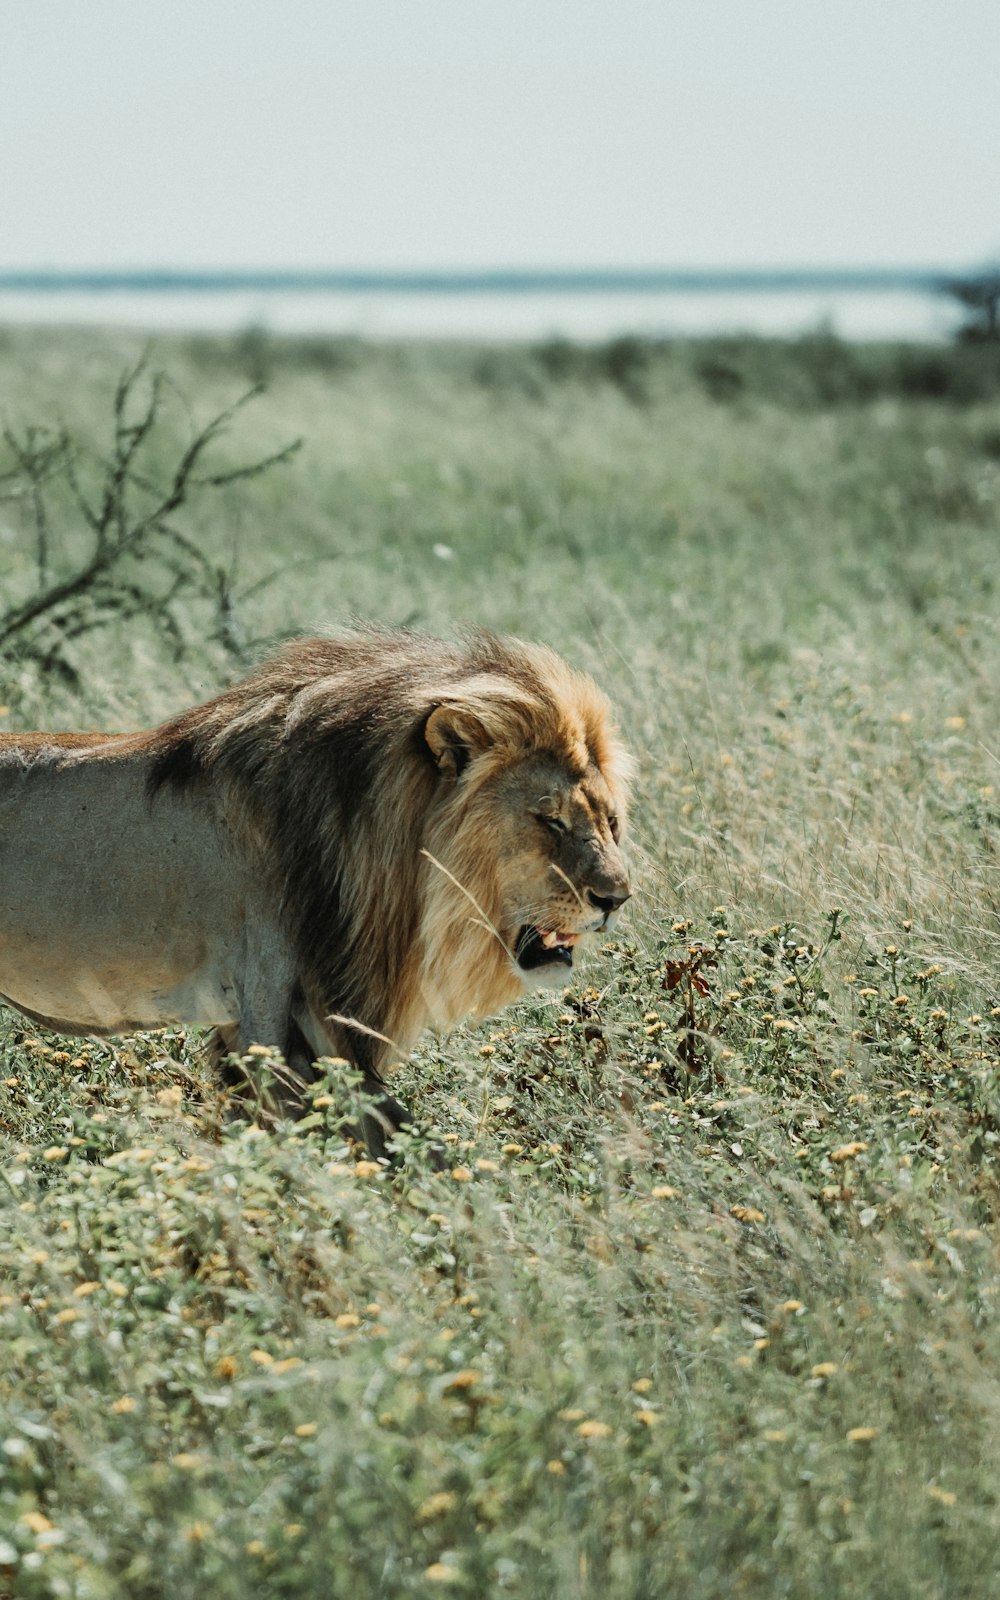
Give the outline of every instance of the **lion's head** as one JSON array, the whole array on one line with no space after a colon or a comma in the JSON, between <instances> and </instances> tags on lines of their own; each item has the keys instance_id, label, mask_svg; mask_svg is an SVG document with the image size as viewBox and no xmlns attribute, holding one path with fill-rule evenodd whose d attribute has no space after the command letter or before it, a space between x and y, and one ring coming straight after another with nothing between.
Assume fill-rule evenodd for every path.
<instances>
[{"instance_id":1,"label":"lion's head","mask_svg":"<svg viewBox=\"0 0 1000 1600\"><path fill-rule=\"evenodd\" d=\"M423 735L440 777L429 819L427 848L432 869L425 889L423 985L429 999L455 996L444 1012L489 1011L527 987L564 982L585 936L608 930L631 891L620 843L626 808L626 760L613 735L607 701L589 678L574 671L553 652L511 640L491 641L494 668L460 680L426 718ZM464 1005L455 990L452 971L465 987Z\"/></svg>"}]
</instances>

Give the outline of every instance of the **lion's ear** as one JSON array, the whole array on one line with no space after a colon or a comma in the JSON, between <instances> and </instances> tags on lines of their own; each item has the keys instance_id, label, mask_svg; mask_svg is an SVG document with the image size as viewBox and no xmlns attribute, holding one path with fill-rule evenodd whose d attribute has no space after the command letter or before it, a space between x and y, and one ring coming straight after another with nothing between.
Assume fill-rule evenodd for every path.
<instances>
[{"instance_id":1,"label":"lion's ear","mask_svg":"<svg viewBox=\"0 0 1000 1600\"><path fill-rule=\"evenodd\" d=\"M440 771L453 778L459 778L473 756L485 748L489 741L489 736L479 717L473 712L459 704L447 704L434 707L424 724L424 737L431 756Z\"/></svg>"}]
</instances>

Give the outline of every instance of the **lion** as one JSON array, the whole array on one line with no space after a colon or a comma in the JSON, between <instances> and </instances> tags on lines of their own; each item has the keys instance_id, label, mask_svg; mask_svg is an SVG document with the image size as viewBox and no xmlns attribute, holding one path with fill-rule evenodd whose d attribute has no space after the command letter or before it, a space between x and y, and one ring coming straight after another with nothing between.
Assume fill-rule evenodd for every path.
<instances>
[{"instance_id":1,"label":"lion","mask_svg":"<svg viewBox=\"0 0 1000 1600\"><path fill-rule=\"evenodd\" d=\"M0 1000L57 1032L111 1036L174 1025L214 1029L217 1055L263 1046L280 1053L289 1066L288 1112L322 1057L347 1057L379 1107L364 1131L375 1154L410 1117L385 1089L384 1076L424 1030L494 1013L533 986L566 980L584 941L611 928L631 889L622 847L629 768L602 691L549 648L484 632L452 644L409 631L369 627L291 643L241 683L147 732L107 734L0 734Z\"/></svg>"}]
</instances>

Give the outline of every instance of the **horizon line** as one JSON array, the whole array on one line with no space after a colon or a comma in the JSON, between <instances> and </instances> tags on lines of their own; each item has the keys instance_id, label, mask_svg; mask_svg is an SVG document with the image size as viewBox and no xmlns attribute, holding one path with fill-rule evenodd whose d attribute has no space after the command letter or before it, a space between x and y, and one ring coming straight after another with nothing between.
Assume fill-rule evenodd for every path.
<instances>
[{"instance_id":1,"label":"horizon line","mask_svg":"<svg viewBox=\"0 0 1000 1600\"><path fill-rule=\"evenodd\" d=\"M1000 268L864 267L796 267L717 268L630 267L531 268L274 268L0 268L0 292L64 292L209 293L251 290L258 292L434 293L594 293L838 291L949 293L1000 275Z\"/></svg>"}]
</instances>

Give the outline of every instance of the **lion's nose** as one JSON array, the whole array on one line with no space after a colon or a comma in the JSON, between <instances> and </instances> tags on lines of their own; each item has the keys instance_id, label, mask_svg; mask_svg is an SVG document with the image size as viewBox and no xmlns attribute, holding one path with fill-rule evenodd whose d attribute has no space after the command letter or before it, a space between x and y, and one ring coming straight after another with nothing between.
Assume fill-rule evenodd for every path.
<instances>
[{"instance_id":1,"label":"lion's nose","mask_svg":"<svg viewBox=\"0 0 1000 1600\"><path fill-rule=\"evenodd\" d=\"M630 896L629 891L621 894L603 895L596 894L592 889L588 889L587 893L590 903L607 916L618 910Z\"/></svg>"}]
</instances>

